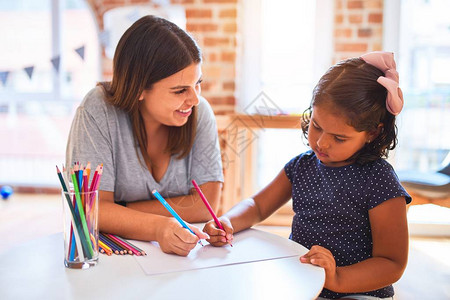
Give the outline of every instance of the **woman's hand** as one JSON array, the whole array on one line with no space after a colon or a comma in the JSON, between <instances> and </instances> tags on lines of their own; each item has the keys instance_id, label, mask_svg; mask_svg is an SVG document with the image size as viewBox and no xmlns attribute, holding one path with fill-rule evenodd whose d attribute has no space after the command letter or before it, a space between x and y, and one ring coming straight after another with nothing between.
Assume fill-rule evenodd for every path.
<instances>
[{"instance_id":1,"label":"woman's hand","mask_svg":"<svg viewBox=\"0 0 450 300\"><path fill-rule=\"evenodd\" d=\"M190 252L197 244L200 239L208 239L209 236L196 227L189 224L187 224L191 230L196 234L194 236L187 228L183 228L175 218L168 217L161 225L161 228L157 237L157 242L159 243L161 250L165 253L173 253L182 256L187 256Z\"/></svg>"},{"instance_id":2,"label":"woman's hand","mask_svg":"<svg viewBox=\"0 0 450 300\"><path fill-rule=\"evenodd\" d=\"M313 265L319 266L325 269L325 287L328 288L335 286L337 281L336 264L334 257L331 252L327 249L317 245L311 246L311 250L304 255L299 258L302 263L309 263Z\"/></svg>"},{"instance_id":3,"label":"woman's hand","mask_svg":"<svg viewBox=\"0 0 450 300\"><path fill-rule=\"evenodd\" d=\"M216 246L222 246L227 244L231 244L233 239L233 233L234 231L230 221L227 217L223 216L218 219L225 230L225 231L220 229L217 225L214 220L212 220L206 223L203 229L203 231L211 237L207 240L211 245Z\"/></svg>"}]
</instances>

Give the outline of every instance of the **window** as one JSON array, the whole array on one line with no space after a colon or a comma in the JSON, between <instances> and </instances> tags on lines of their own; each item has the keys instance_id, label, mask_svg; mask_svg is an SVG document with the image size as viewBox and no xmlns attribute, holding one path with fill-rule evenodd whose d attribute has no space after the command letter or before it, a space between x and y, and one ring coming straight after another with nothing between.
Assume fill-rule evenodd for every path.
<instances>
[{"instance_id":1,"label":"window","mask_svg":"<svg viewBox=\"0 0 450 300\"><path fill-rule=\"evenodd\" d=\"M244 49L242 59L242 72L237 89L239 96L238 111L247 114L282 114L287 113L300 115L309 106L313 88L319 79L331 64L333 8L333 1L327 0L312 1L308 0L297 1L287 0L276 1L266 0L250 0L243 3L243 33ZM300 129L263 129L258 131L257 137L251 146L258 151L253 165L258 171L253 186L256 191L268 184L278 173L290 159L307 149L302 138L302 133ZM287 140L291 146L286 148ZM241 195L246 197L251 195Z\"/></svg>"},{"instance_id":2,"label":"window","mask_svg":"<svg viewBox=\"0 0 450 300\"><path fill-rule=\"evenodd\" d=\"M424 171L438 170L440 166L450 149L450 124L449 120L450 112L450 75L448 71L450 64L450 20L447 13L450 9L450 2L443 0L403 0L401 1L385 1L385 23L385 49L392 49L397 53L397 65L400 76L400 85L404 93L405 105L404 109L399 116L399 146L393 159L396 169L412 169Z\"/></svg>"},{"instance_id":3,"label":"window","mask_svg":"<svg viewBox=\"0 0 450 300\"><path fill-rule=\"evenodd\" d=\"M0 131L2 139L0 150L0 184L43 186L58 186L54 164L64 164L66 142L74 111L84 96L100 79L100 53L95 22L87 4L82 0L51 0L45 1L23 0L12 1L0 0L0 25L2 29L0 53Z\"/></svg>"}]
</instances>

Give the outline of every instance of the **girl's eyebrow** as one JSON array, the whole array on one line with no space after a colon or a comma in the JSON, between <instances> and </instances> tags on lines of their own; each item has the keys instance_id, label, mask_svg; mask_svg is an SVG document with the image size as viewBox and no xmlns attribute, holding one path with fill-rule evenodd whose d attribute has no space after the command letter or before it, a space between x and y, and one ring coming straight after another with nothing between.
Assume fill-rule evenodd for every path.
<instances>
[{"instance_id":1,"label":"girl's eyebrow","mask_svg":"<svg viewBox=\"0 0 450 300\"><path fill-rule=\"evenodd\" d=\"M187 85L181 85L173 87L169 88L172 90L181 89L189 88L191 86ZM202 76L200 76L200 77L196 83L197 84L199 84L202 80Z\"/></svg>"},{"instance_id":2,"label":"girl's eyebrow","mask_svg":"<svg viewBox=\"0 0 450 300\"><path fill-rule=\"evenodd\" d=\"M340 138L347 139L351 137L342 134L332 133L328 133L330 134ZM311 120L317 127L322 128L314 119Z\"/></svg>"}]
</instances>

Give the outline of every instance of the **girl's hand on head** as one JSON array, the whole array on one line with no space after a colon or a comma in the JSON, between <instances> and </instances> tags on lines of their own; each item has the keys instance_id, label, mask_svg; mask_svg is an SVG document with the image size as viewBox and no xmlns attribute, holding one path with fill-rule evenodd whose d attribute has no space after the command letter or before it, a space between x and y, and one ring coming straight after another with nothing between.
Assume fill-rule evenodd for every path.
<instances>
[{"instance_id":1,"label":"girl's hand on head","mask_svg":"<svg viewBox=\"0 0 450 300\"><path fill-rule=\"evenodd\" d=\"M187 224L194 232L197 235L194 235L188 230L180 225L178 221L174 218L168 217L161 224L157 240L160 246L161 250L165 253L171 253L176 254L182 256L187 256L190 252L198 244L199 238L209 238L206 234L200 231L197 227Z\"/></svg>"},{"instance_id":2,"label":"girl's hand on head","mask_svg":"<svg viewBox=\"0 0 450 300\"><path fill-rule=\"evenodd\" d=\"M337 279L336 268L336 263L334 257L331 252L327 249L318 245L314 245L306 254L300 257L300 261L303 263L308 263L314 265L319 266L325 269L325 287L332 290L331 286L336 286Z\"/></svg>"},{"instance_id":3,"label":"girl's hand on head","mask_svg":"<svg viewBox=\"0 0 450 300\"><path fill-rule=\"evenodd\" d=\"M210 237L207 241L212 245L217 247L218 246L223 246L227 244L231 244L233 240L233 233L234 231L230 221L227 217L221 216L219 220L225 231L220 229L217 225L214 220L212 220L206 223L203 229L203 231L207 233Z\"/></svg>"}]
</instances>

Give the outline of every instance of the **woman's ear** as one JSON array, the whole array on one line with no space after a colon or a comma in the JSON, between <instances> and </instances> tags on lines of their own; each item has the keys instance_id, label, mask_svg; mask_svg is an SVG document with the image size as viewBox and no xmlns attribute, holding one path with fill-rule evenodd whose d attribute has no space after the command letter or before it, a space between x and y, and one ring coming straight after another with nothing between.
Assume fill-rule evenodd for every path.
<instances>
[{"instance_id":1,"label":"woman's ear","mask_svg":"<svg viewBox=\"0 0 450 300\"><path fill-rule=\"evenodd\" d=\"M138 100L140 101L144 100L144 92L142 92Z\"/></svg>"}]
</instances>

